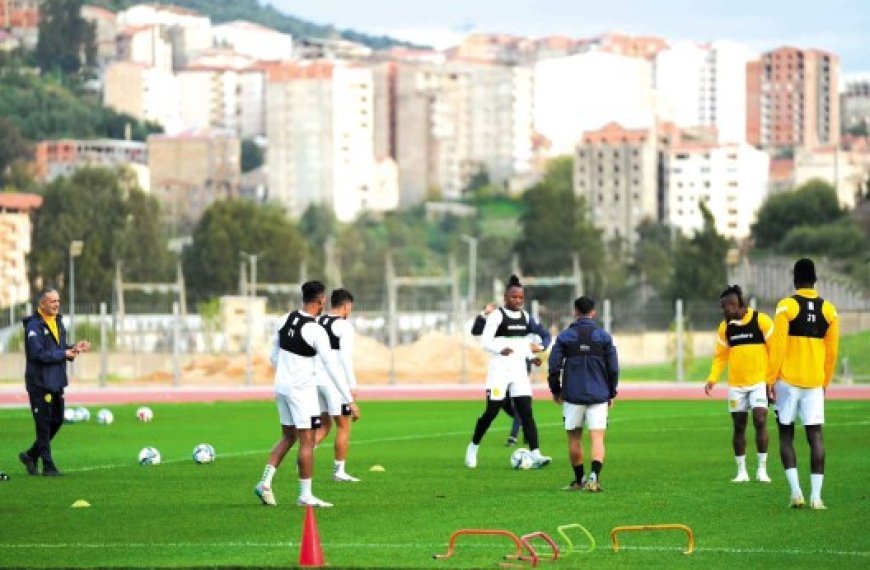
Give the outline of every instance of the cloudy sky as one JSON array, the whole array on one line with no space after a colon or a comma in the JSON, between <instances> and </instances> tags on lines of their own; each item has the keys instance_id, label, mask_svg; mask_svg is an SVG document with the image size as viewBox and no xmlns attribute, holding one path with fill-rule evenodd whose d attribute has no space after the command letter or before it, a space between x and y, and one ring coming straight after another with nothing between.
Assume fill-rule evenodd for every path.
<instances>
[{"instance_id":1,"label":"cloudy sky","mask_svg":"<svg viewBox=\"0 0 870 570\"><path fill-rule=\"evenodd\" d=\"M323 0L266 0L287 13L315 22L353 28L365 32L388 35L445 48L470 31L501 32L530 36L560 34L581 37L618 29L633 34L662 36L670 40L693 39L703 41L722 39L738 40L759 51L787 44L805 48L818 48L832 51L840 55L843 72L850 74L870 74L870 0L596 0Z\"/></svg>"}]
</instances>

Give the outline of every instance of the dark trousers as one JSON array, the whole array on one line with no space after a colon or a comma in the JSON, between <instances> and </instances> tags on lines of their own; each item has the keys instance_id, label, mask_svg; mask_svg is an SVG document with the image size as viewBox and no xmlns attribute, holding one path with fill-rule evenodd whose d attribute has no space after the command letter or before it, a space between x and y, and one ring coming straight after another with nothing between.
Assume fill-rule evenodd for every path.
<instances>
[{"instance_id":1,"label":"dark trousers","mask_svg":"<svg viewBox=\"0 0 870 570\"><path fill-rule=\"evenodd\" d=\"M64 421L64 412L65 408L63 391L51 391L36 387L28 386L27 390L29 396L31 412L34 419L36 434L36 439L33 444L26 452L28 456L35 460L42 458L44 466L53 464L51 452L51 441L60 429Z\"/></svg>"}]
</instances>

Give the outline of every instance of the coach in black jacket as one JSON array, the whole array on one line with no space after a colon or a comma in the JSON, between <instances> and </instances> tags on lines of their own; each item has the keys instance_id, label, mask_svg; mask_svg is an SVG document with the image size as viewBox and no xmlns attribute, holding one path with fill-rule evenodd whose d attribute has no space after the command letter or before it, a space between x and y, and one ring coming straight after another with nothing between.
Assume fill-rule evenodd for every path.
<instances>
[{"instance_id":1,"label":"coach in black jacket","mask_svg":"<svg viewBox=\"0 0 870 570\"><path fill-rule=\"evenodd\" d=\"M51 452L51 442L64 422L64 389L68 384L66 363L75 359L77 355L90 349L90 342L81 341L75 345L67 345L67 335L59 312L60 306L59 293L54 289L48 288L40 294L37 312L23 320L25 339L26 367L25 380L36 431L36 439L29 449L19 454L19 458L31 476L39 474L37 462L41 458L43 462L43 475L56 476L61 474L54 463Z\"/></svg>"},{"instance_id":2,"label":"coach in black jacket","mask_svg":"<svg viewBox=\"0 0 870 570\"><path fill-rule=\"evenodd\" d=\"M617 394L618 374L618 356L610 334L596 326L593 320L595 313L593 300L587 297L580 297L574 301L576 321L558 336L552 348L548 364L549 369L548 382L555 403L562 404L565 427L568 436L569 454L576 479L564 489L569 490L585 489L592 492L602 491L599 481L604 459L604 435L607 425L608 409ZM584 423L589 431L591 444L591 473L587 481L585 475L582 441L581 437Z\"/></svg>"}]
</instances>

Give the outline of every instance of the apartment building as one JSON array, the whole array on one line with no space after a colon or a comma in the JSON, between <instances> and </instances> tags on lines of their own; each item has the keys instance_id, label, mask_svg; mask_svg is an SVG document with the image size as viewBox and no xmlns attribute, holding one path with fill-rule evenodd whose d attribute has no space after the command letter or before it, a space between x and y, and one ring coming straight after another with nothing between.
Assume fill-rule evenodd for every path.
<instances>
[{"instance_id":1,"label":"apartment building","mask_svg":"<svg viewBox=\"0 0 870 570\"><path fill-rule=\"evenodd\" d=\"M143 142L108 139L86 140L63 139L39 141L35 146L34 153L35 177L42 182L50 182L61 176L69 176L79 169L87 166L113 168L128 166L137 174L140 187L147 190L150 186L147 170L148 158L147 144Z\"/></svg>"},{"instance_id":2,"label":"apartment building","mask_svg":"<svg viewBox=\"0 0 870 570\"><path fill-rule=\"evenodd\" d=\"M708 44L691 41L683 41L659 51L655 59L655 87L659 98L658 103L659 115L684 128L704 127L717 129L721 143L740 143L746 140L747 103L746 90L746 66L751 61L757 60L758 56L748 48L736 42L718 41Z\"/></svg>"},{"instance_id":3,"label":"apartment building","mask_svg":"<svg viewBox=\"0 0 870 570\"><path fill-rule=\"evenodd\" d=\"M152 135L148 137L148 164L151 174L151 192L164 203L164 209L175 229L190 229L198 220L209 205L218 200L237 197L239 188L241 150L239 138L231 133L205 129L201 130L189 130L173 135Z\"/></svg>"},{"instance_id":4,"label":"apartment building","mask_svg":"<svg viewBox=\"0 0 870 570\"><path fill-rule=\"evenodd\" d=\"M40 14L39 6L40 0L0 0L0 27L8 30L27 47L32 49L36 46L38 39L38 30Z\"/></svg>"},{"instance_id":5,"label":"apartment building","mask_svg":"<svg viewBox=\"0 0 870 570\"><path fill-rule=\"evenodd\" d=\"M838 91L840 74L839 58L834 54L819 50L804 50L792 47L783 47L762 54L760 61L747 64L747 141L756 146L767 149L794 147L813 147L839 144L840 138L840 112Z\"/></svg>"},{"instance_id":6,"label":"apartment building","mask_svg":"<svg viewBox=\"0 0 870 570\"><path fill-rule=\"evenodd\" d=\"M746 143L723 144L691 140L681 138L674 141L662 152L664 192L666 202L665 221L688 235L704 227L700 204L704 204L714 216L717 233L740 241L750 235L750 227L767 194L770 160L767 154Z\"/></svg>"},{"instance_id":7,"label":"apartment building","mask_svg":"<svg viewBox=\"0 0 870 570\"><path fill-rule=\"evenodd\" d=\"M97 59L101 66L104 66L118 58L118 45L117 38L119 31L117 23L117 17L115 13L102 7L91 5L83 5L80 10L80 14L82 18L93 25L95 33L95 39L97 50Z\"/></svg>"},{"instance_id":8,"label":"apartment building","mask_svg":"<svg viewBox=\"0 0 870 570\"><path fill-rule=\"evenodd\" d=\"M854 209L870 177L870 150L864 144L848 150L832 146L814 149L802 148L796 149L793 161L793 170L790 188L798 187L812 180L822 180L830 184L835 189L840 207Z\"/></svg>"},{"instance_id":9,"label":"apartment building","mask_svg":"<svg viewBox=\"0 0 870 570\"><path fill-rule=\"evenodd\" d=\"M237 20L213 26L212 33L215 47L224 48L230 48L237 53L262 61L277 61L289 59L293 56L293 41L292 36L258 24L241 20Z\"/></svg>"},{"instance_id":10,"label":"apartment building","mask_svg":"<svg viewBox=\"0 0 870 570\"><path fill-rule=\"evenodd\" d=\"M119 112L126 113L138 119L156 122L169 132L176 132L181 130L179 83L176 76L169 71L129 61L120 61L110 64L106 69L104 80L103 104Z\"/></svg>"},{"instance_id":11,"label":"apartment building","mask_svg":"<svg viewBox=\"0 0 870 570\"><path fill-rule=\"evenodd\" d=\"M119 29L124 30L156 27L158 35L171 45L171 59L172 69L181 69L197 56L213 46L211 19L194 11L177 6L158 4L138 4L116 14Z\"/></svg>"},{"instance_id":12,"label":"apartment building","mask_svg":"<svg viewBox=\"0 0 870 570\"><path fill-rule=\"evenodd\" d=\"M669 141L660 141L655 128L628 129L614 122L599 129L587 131L576 147L574 155L575 161L574 184L575 194L584 198L593 225L603 231L605 239L624 239L631 248L637 239L635 230L643 221L659 221L663 218L659 158L660 147Z\"/></svg>"},{"instance_id":13,"label":"apartment building","mask_svg":"<svg viewBox=\"0 0 870 570\"><path fill-rule=\"evenodd\" d=\"M652 84L652 65L647 59L599 51L590 51L565 57L538 61L534 68L534 130L548 141L548 155L573 154L576 145L587 131L594 131L611 122L617 123L628 129L648 128L654 123L655 101Z\"/></svg>"},{"instance_id":14,"label":"apartment building","mask_svg":"<svg viewBox=\"0 0 870 570\"><path fill-rule=\"evenodd\" d=\"M199 56L177 74L180 98L180 117L186 128L201 129L209 128L231 131L241 138L252 138L265 135L265 71L258 61L249 56L222 49L208 51Z\"/></svg>"},{"instance_id":15,"label":"apartment building","mask_svg":"<svg viewBox=\"0 0 870 570\"><path fill-rule=\"evenodd\" d=\"M27 257L31 250L32 221L30 215L42 205L42 197L34 194L16 193L0 193L0 306L4 307L31 301L31 294L27 269Z\"/></svg>"},{"instance_id":16,"label":"apartment building","mask_svg":"<svg viewBox=\"0 0 870 570\"><path fill-rule=\"evenodd\" d=\"M841 128L843 132L849 131L863 127L865 134L870 132L870 78L863 79L854 79L846 82L846 86L841 96Z\"/></svg>"},{"instance_id":17,"label":"apartment building","mask_svg":"<svg viewBox=\"0 0 870 570\"><path fill-rule=\"evenodd\" d=\"M277 64L267 67L266 109L269 120L266 129L268 143L267 164L270 198L282 204L293 218L301 216L310 204L324 204L331 208L339 220L351 221L364 211L381 211L395 208L399 202L397 181L381 178L389 175L389 168L378 168L374 148L374 81L372 67L338 61L310 60Z\"/></svg>"}]
</instances>

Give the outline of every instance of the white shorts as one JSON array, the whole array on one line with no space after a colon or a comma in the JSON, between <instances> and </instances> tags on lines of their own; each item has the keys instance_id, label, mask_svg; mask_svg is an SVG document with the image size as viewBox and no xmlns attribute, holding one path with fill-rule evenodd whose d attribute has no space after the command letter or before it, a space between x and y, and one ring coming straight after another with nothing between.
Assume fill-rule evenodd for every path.
<instances>
[{"instance_id":1,"label":"white shorts","mask_svg":"<svg viewBox=\"0 0 870 570\"><path fill-rule=\"evenodd\" d=\"M526 378L525 380L510 382L502 382L488 381L486 387L488 399L495 401L500 401L504 399L509 391L510 397L532 396L531 382Z\"/></svg>"},{"instance_id":2,"label":"white shorts","mask_svg":"<svg viewBox=\"0 0 870 570\"><path fill-rule=\"evenodd\" d=\"M331 416L338 416L343 414L343 410L347 402L344 401L339 392L332 384L328 385L318 385L317 388L320 411L327 413Z\"/></svg>"},{"instance_id":3,"label":"white shorts","mask_svg":"<svg viewBox=\"0 0 870 570\"><path fill-rule=\"evenodd\" d=\"M728 406L730 412L747 412L752 408L767 408L768 404L766 382L759 382L759 383L743 387L728 387Z\"/></svg>"},{"instance_id":4,"label":"white shorts","mask_svg":"<svg viewBox=\"0 0 870 570\"><path fill-rule=\"evenodd\" d=\"M778 422L785 425L793 424L798 413L803 425L824 425L824 388L800 388L780 380L775 384L776 396L776 406Z\"/></svg>"},{"instance_id":5,"label":"white shorts","mask_svg":"<svg viewBox=\"0 0 870 570\"><path fill-rule=\"evenodd\" d=\"M276 393L276 401L281 425L288 426L294 426L298 429L315 429L321 425L317 386L312 385L301 387L292 387L288 389L289 394L282 394Z\"/></svg>"},{"instance_id":6,"label":"white shorts","mask_svg":"<svg viewBox=\"0 0 870 570\"><path fill-rule=\"evenodd\" d=\"M608 402L585 405L563 402L563 414L566 430L582 429L584 426L591 430L603 430L607 428L608 410Z\"/></svg>"}]
</instances>

